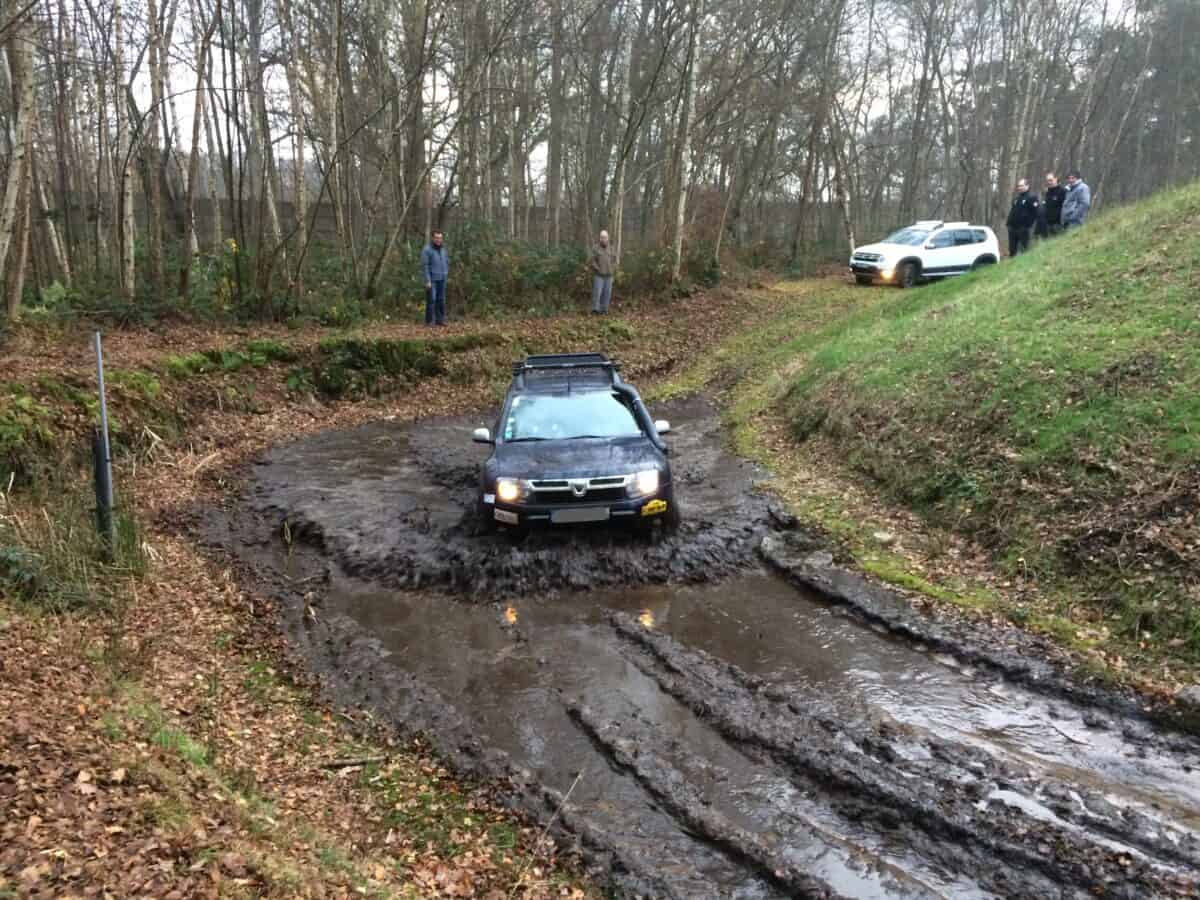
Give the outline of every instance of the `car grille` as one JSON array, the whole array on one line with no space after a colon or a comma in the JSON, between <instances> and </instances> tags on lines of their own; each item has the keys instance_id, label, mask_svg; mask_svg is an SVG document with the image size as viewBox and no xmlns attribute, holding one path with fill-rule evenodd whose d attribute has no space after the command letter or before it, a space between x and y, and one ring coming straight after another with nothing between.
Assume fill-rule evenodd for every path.
<instances>
[{"instance_id":1,"label":"car grille","mask_svg":"<svg viewBox=\"0 0 1200 900\"><path fill-rule=\"evenodd\" d=\"M866 252L857 252L853 254L853 260L867 262L876 262L882 259L882 254Z\"/></svg>"},{"instance_id":2,"label":"car grille","mask_svg":"<svg viewBox=\"0 0 1200 900\"><path fill-rule=\"evenodd\" d=\"M537 504L553 505L560 504L603 502L615 502L625 499L625 489L621 488L606 488L589 490L582 496L577 496L570 491L542 491L534 490L533 495L533 502Z\"/></svg>"},{"instance_id":3,"label":"car grille","mask_svg":"<svg viewBox=\"0 0 1200 900\"><path fill-rule=\"evenodd\" d=\"M539 504L563 504L593 502L609 502L623 500L626 496L626 486L631 476L600 476L595 478L534 480L529 483L532 493L533 502Z\"/></svg>"}]
</instances>

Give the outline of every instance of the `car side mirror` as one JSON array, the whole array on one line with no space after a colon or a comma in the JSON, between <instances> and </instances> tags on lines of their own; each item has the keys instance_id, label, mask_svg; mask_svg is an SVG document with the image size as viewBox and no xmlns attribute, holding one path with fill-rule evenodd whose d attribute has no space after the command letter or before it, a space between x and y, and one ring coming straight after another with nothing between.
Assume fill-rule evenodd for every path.
<instances>
[{"instance_id":1,"label":"car side mirror","mask_svg":"<svg viewBox=\"0 0 1200 900\"><path fill-rule=\"evenodd\" d=\"M924 244L924 249L930 250L935 248L935 243L931 241Z\"/></svg>"},{"instance_id":2,"label":"car side mirror","mask_svg":"<svg viewBox=\"0 0 1200 900\"><path fill-rule=\"evenodd\" d=\"M671 428L669 421L660 419L655 421L654 424L656 432L660 435L666 434L670 432Z\"/></svg>"},{"instance_id":3,"label":"car side mirror","mask_svg":"<svg viewBox=\"0 0 1200 900\"><path fill-rule=\"evenodd\" d=\"M476 443L489 444L493 444L494 442L488 429L484 427L475 428L472 434L472 441Z\"/></svg>"}]
</instances>

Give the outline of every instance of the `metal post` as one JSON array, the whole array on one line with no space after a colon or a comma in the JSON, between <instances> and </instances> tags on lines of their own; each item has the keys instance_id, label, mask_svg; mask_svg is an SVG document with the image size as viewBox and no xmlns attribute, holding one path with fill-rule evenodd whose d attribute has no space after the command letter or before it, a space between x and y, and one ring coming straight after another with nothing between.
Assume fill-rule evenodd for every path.
<instances>
[{"instance_id":1,"label":"metal post","mask_svg":"<svg viewBox=\"0 0 1200 900\"><path fill-rule=\"evenodd\" d=\"M107 550L111 555L115 550L115 540L113 510L113 496L111 456L101 340L101 335L98 330L94 335L94 345L97 369L100 417L100 428L96 448L95 472L96 484L98 524L102 537L107 542Z\"/></svg>"}]
</instances>

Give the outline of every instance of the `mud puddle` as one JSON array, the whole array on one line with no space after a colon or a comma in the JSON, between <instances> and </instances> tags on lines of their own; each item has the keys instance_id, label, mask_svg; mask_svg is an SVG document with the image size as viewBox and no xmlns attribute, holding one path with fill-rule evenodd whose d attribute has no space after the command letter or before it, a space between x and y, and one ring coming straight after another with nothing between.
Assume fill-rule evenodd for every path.
<instances>
[{"instance_id":1,"label":"mud puddle","mask_svg":"<svg viewBox=\"0 0 1200 900\"><path fill-rule=\"evenodd\" d=\"M509 782L514 803L577 843L605 875L630 894L681 897L1050 897L1191 895L1200 869L1200 776L1195 755L1127 732L1111 714L1038 693L872 628L759 568L754 547L774 527L771 512L753 486L759 473L726 453L712 408L695 400L660 411L675 425L676 475L687 521L678 535L651 540L597 529L534 535L523 541L473 534L464 519L479 451L465 441L475 419L445 420L409 429L384 423L275 450L258 466L247 497L213 534L279 590L289 637L335 697L427 735L455 766Z\"/></svg>"}]
</instances>

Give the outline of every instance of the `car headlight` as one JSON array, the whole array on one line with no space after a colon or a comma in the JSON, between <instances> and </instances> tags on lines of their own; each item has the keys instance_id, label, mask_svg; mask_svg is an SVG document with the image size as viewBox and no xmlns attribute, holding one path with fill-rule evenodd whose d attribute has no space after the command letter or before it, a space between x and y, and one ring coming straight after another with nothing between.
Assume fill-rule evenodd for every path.
<instances>
[{"instance_id":1,"label":"car headlight","mask_svg":"<svg viewBox=\"0 0 1200 900\"><path fill-rule=\"evenodd\" d=\"M509 503L515 502L519 499L521 491L519 480L508 478L498 478L496 484L496 496L499 500Z\"/></svg>"},{"instance_id":2,"label":"car headlight","mask_svg":"<svg viewBox=\"0 0 1200 900\"><path fill-rule=\"evenodd\" d=\"M654 493L659 489L659 472L655 469L641 471L637 473L634 478L633 487L636 495L642 496Z\"/></svg>"},{"instance_id":3,"label":"car headlight","mask_svg":"<svg viewBox=\"0 0 1200 900\"><path fill-rule=\"evenodd\" d=\"M890 267L885 268L880 271L880 276L885 280L889 280L893 277L894 273L894 268Z\"/></svg>"}]
</instances>

